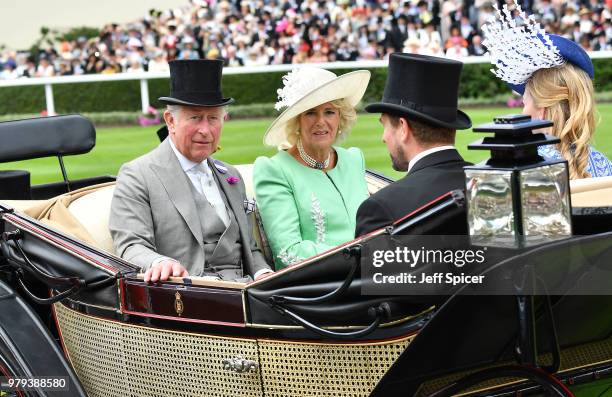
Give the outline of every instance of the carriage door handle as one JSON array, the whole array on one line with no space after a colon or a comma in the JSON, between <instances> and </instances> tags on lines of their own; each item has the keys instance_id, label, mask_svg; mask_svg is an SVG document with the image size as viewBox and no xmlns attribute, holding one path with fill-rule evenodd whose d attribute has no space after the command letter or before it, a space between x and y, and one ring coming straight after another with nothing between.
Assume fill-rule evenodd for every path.
<instances>
[{"instance_id":1,"label":"carriage door handle","mask_svg":"<svg viewBox=\"0 0 612 397\"><path fill-rule=\"evenodd\" d=\"M258 371L258 363L252 360L243 359L241 356L239 356L229 359L224 359L222 362L224 369L229 370L240 373L244 373L248 372L255 373Z\"/></svg>"}]
</instances>

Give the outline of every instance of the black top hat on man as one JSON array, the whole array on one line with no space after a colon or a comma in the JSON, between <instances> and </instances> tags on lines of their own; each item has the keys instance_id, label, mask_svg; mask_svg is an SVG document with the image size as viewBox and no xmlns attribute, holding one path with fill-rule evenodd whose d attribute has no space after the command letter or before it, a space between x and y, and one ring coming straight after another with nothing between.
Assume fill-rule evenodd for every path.
<instances>
[{"instance_id":1,"label":"black top hat on man","mask_svg":"<svg viewBox=\"0 0 612 397\"><path fill-rule=\"evenodd\" d=\"M159 101L166 104L175 105L197 106L206 107L223 106L234 102L234 98L224 98L221 89L221 83L223 63L221 60L176 60L169 62L171 87L170 96L157 98Z\"/></svg>"},{"instance_id":2,"label":"black top hat on man","mask_svg":"<svg viewBox=\"0 0 612 397\"><path fill-rule=\"evenodd\" d=\"M458 109L458 94L462 63L454 60L416 54L394 53L390 55L387 79L381 102L369 104L364 108L371 113L386 113L411 119L415 119L432 126L453 129L466 129L471 127L471 120L465 113Z\"/></svg>"}]
</instances>

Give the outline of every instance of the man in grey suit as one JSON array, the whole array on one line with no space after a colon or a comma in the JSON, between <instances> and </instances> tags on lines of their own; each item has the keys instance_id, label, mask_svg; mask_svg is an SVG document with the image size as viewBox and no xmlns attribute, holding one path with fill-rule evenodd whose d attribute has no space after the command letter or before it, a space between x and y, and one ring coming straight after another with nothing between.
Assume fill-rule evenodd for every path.
<instances>
[{"instance_id":1,"label":"man in grey suit","mask_svg":"<svg viewBox=\"0 0 612 397\"><path fill-rule=\"evenodd\" d=\"M216 276L223 280L246 281L272 271L252 238L252 229L245 212L246 197L244 184L235 168L210 157L217 149L226 114L226 106L233 102L233 98L224 98L221 92L222 61L214 60L174 61L170 63L171 81L171 95L158 99L167 105L164 117L170 135L156 149L122 166L119 173L112 203L109 226L117 252L123 258L140 266L145 272L145 282L165 281L170 277L201 276Z\"/></svg>"}]
</instances>

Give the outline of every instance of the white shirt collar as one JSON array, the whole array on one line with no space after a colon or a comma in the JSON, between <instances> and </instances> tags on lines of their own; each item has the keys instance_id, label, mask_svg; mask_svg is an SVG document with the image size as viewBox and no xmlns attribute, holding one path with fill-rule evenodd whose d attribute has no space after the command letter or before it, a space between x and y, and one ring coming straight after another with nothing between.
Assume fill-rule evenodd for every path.
<instances>
[{"instance_id":1,"label":"white shirt collar","mask_svg":"<svg viewBox=\"0 0 612 397\"><path fill-rule=\"evenodd\" d=\"M416 155L413 159L409 161L408 168L408 173L416 163L423 158L431 154L445 150L454 149L455 149L455 147L451 145L447 145L443 146L440 146L428 149L423 151Z\"/></svg>"},{"instance_id":2,"label":"white shirt collar","mask_svg":"<svg viewBox=\"0 0 612 397\"><path fill-rule=\"evenodd\" d=\"M208 163L205 158L201 163L197 163L190 160L183 155L176 147L171 137L168 137L170 145L178 160L184 172L188 172L200 164L202 164L206 172L209 173L209 168Z\"/></svg>"}]
</instances>

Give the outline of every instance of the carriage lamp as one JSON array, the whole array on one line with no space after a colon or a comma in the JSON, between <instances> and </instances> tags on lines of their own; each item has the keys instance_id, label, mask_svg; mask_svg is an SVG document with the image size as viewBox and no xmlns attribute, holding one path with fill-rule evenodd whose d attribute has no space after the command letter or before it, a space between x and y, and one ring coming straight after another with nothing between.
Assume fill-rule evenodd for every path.
<instances>
[{"instance_id":1,"label":"carriage lamp","mask_svg":"<svg viewBox=\"0 0 612 397\"><path fill-rule=\"evenodd\" d=\"M565 160L545 160L536 152L539 146L559 143L559 139L536 130L552 126L552 122L544 120L532 120L530 116L522 115L509 115L495 118L494 122L481 125L472 130L478 133L493 133L493 136L486 137L469 145L469 150L491 150L491 158L474 166L465 167L469 233L472 244L482 246L492 246L510 248L522 248L572 236L568 165Z\"/></svg>"}]
</instances>

